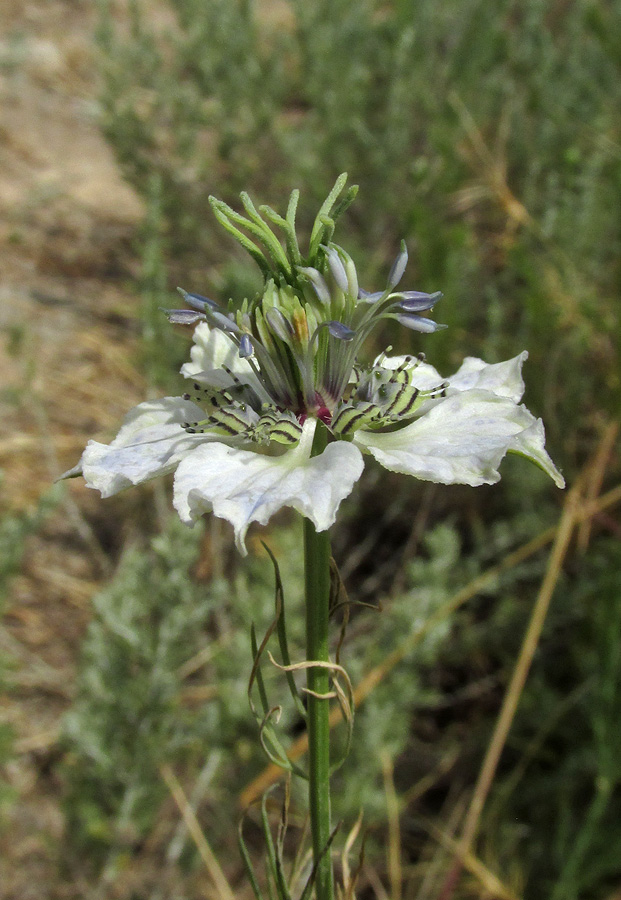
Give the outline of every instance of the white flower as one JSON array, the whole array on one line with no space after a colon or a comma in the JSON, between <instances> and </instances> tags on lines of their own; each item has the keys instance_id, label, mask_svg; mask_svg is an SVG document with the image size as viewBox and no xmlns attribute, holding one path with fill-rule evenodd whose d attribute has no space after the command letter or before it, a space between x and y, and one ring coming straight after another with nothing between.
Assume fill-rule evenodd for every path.
<instances>
[{"instance_id":1,"label":"white flower","mask_svg":"<svg viewBox=\"0 0 621 900\"><path fill-rule=\"evenodd\" d=\"M108 497L129 486L174 471L174 504L182 520L190 525L208 510L232 523L239 550L245 554L245 536L251 522L266 523L281 507L292 507L312 520L319 532L333 525L340 502L349 494L363 470L362 452L373 455L385 468L439 483L490 484L499 480L498 465L508 451L528 457L550 475L560 488L565 483L544 449L544 425L519 403L523 390L521 368L526 352L511 360L494 366L469 357L438 397L430 386L445 384L432 366L409 357L378 358L369 373L386 387L397 371L407 389L425 397L408 424L392 430L375 428L368 400L358 401L367 411L362 424L330 444L320 456L311 457L311 446L318 419L309 416L302 425L284 414L262 427L259 413L250 409L245 429L234 434L224 434L217 417L228 409L216 410L216 423L204 422L204 431L190 433L187 421L200 424L205 414L200 405L180 396L142 403L128 415L117 437L109 446L90 440L78 467L66 475L83 474L87 484ZM223 378L234 388L253 375L227 336L203 323L197 327L191 361L181 371L195 381L196 395L221 396ZM225 371L215 368L223 358L232 363ZM236 402L229 404L230 416L238 416ZM280 423L285 430L283 437L273 436ZM263 440L272 428L272 439ZM342 414L337 406L333 419Z\"/></svg>"},{"instance_id":2,"label":"white flower","mask_svg":"<svg viewBox=\"0 0 621 900\"><path fill-rule=\"evenodd\" d=\"M245 536L251 523L265 524L281 507L293 507L311 520L319 532L333 525L341 501L348 495L363 471L363 454L370 455L388 469L439 483L491 484L499 480L498 464L509 451L535 461L561 488L565 482L545 451L543 425L520 402L525 387L520 372L527 353L493 366L470 357L447 382L420 356L378 357L370 368L359 365L357 356L364 339L379 321L390 318L415 331L430 333L442 327L418 314L431 309L441 295L395 290L408 262L404 246L392 267L385 291L371 294L359 290L354 261L338 246L329 242L331 206L324 204L313 229L309 256L302 262L290 214L286 220L287 252L251 207L253 236L264 227L262 242L274 259L271 263L256 246L252 252L267 276L263 293L234 313L201 296L181 292L196 312L168 311L172 322L196 324L191 360L182 367L182 374L194 382L191 393L144 403L133 409L110 446L90 440L78 465L63 477L80 475L106 497L162 474L174 472L174 504L182 520L190 525L208 510L232 523L239 550L245 554ZM320 455L311 455L315 430L326 425L333 438ZM221 203L215 212L226 227L246 221ZM334 205L339 191L329 197Z\"/></svg>"}]
</instances>

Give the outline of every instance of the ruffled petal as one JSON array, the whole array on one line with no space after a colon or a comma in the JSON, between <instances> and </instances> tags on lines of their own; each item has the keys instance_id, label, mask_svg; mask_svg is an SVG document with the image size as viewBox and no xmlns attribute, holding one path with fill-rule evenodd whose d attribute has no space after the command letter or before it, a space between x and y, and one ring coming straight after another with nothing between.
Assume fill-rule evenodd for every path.
<instances>
[{"instance_id":1,"label":"ruffled petal","mask_svg":"<svg viewBox=\"0 0 621 900\"><path fill-rule=\"evenodd\" d=\"M421 479L444 484L459 483L475 486L496 483L499 479L498 466L507 452L512 451L526 456L546 471L560 488L564 485L564 480L545 451L543 425L523 406L518 406L510 400L482 390L473 390L458 393L439 402L425 414L400 430L381 433L360 430L354 434L354 443L370 453L389 470L413 475Z\"/></svg>"},{"instance_id":2,"label":"ruffled petal","mask_svg":"<svg viewBox=\"0 0 621 900\"><path fill-rule=\"evenodd\" d=\"M180 463L175 476L174 503L182 521L192 525L203 513L210 511L231 523L235 530L236 546L246 556L245 537L249 525L255 521L264 525L281 507L292 507L311 520L319 531L327 530L334 522L339 504L351 491L364 469L361 452L349 442L331 443L321 455L310 458L316 420L310 419L305 423L300 441L295 447L278 456L269 456L250 450L233 448L222 443L215 443L197 448Z\"/></svg>"},{"instance_id":3,"label":"ruffled petal","mask_svg":"<svg viewBox=\"0 0 621 900\"><path fill-rule=\"evenodd\" d=\"M532 461L548 474L559 488L565 488L565 480L545 450L545 433L542 420L532 417L532 424L515 436L508 451L523 456Z\"/></svg>"},{"instance_id":4,"label":"ruffled petal","mask_svg":"<svg viewBox=\"0 0 621 900\"><path fill-rule=\"evenodd\" d=\"M487 364L483 360L473 357L466 357L458 371L446 379L450 385L448 393L476 389L485 390L500 397L508 398L517 403L523 395L525 386L521 373L523 363L528 357L528 352L524 351L512 359L495 364ZM409 367L410 383L420 390L432 389L445 380L435 368L426 362L420 362L405 356L384 357L380 355L373 364L393 371L403 365L408 359L412 359Z\"/></svg>"},{"instance_id":5,"label":"ruffled petal","mask_svg":"<svg viewBox=\"0 0 621 900\"><path fill-rule=\"evenodd\" d=\"M185 422L203 419L205 414L195 403L174 397L169 397L158 400L148 401L138 405L128 414L116 438L108 445L92 441L88 442L79 464L62 477L83 474L87 486L100 490L102 497L108 497L132 485L138 484L174 470L180 459L198 444L210 440L221 439L221 435L187 434L180 425Z\"/></svg>"},{"instance_id":6,"label":"ruffled petal","mask_svg":"<svg viewBox=\"0 0 621 900\"><path fill-rule=\"evenodd\" d=\"M500 397L504 397L513 400L516 404L522 398L525 387L521 372L523 363L528 357L528 352L524 351L517 356L509 360L494 364L488 364L477 358L467 356L456 374L447 379L450 385L449 393L455 390L462 391L473 389L479 389L488 391Z\"/></svg>"}]
</instances>

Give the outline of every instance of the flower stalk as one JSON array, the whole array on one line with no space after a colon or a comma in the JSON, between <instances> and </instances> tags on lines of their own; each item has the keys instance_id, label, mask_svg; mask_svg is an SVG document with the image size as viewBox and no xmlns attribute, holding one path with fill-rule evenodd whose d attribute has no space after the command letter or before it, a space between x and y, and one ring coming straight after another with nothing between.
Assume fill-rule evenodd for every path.
<instances>
[{"instance_id":1,"label":"flower stalk","mask_svg":"<svg viewBox=\"0 0 621 900\"><path fill-rule=\"evenodd\" d=\"M329 700L323 698L330 693L330 677L328 669L316 667L307 670L309 759L309 806L314 860L316 868L315 884L317 900L333 900L333 878L331 857L328 847L331 832L330 791L330 745ZM305 583L307 660L329 662L328 630L329 625L330 573L330 539L328 530L318 532L310 519L304 518ZM326 449L328 434L327 427L318 422L310 455L317 456Z\"/></svg>"}]
</instances>

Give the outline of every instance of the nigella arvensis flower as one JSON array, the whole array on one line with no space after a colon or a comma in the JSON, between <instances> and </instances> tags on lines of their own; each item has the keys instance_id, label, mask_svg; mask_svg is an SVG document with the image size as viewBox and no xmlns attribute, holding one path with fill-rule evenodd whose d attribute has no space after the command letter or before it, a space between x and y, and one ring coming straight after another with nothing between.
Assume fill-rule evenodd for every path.
<instances>
[{"instance_id":1,"label":"nigella arvensis flower","mask_svg":"<svg viewBox=\"0 0 621 900\"><path fill-rule=\"evenodd\" d=\"M258 211L244 193L245 217L218 200L211 200L217 220L252 254L265 276L263 292L234 311L197 294L180 291L190 309L165 311L172 323L197 325L190 360L180 371L194 386L185 395L140 404L128 416L115 440L108 446L90 440L79 464L66 475L81 475L104 496L175 470L174 504L182 520L190 524L209 510L233 523L238 547L245 554L245 535L251 522L264 523L283 506L295 507L321 531L333 524L338 507L363 472L363 454L372 454L385 468L439 483L490 484L499 480L498 465L508 451L535 461L561 488L565 482L544 449L544 426L520 402L524 388L520 370L527 353L494 366L468 357L456 374L445 381L421 355L394 357L382 354L366 368L359 359L362 344L379 322L391 319L414 331L431 334L443 327L425 316L443 295L398 289L408 260L403 244L382 291L370 293L360 289L355 266L349 255L332 240L335 220L356 196L354 187L338 202L346 181L342 175L316 217L306 257L300 250L294 225L298 191L293 191L285 219L265 205ZM328 428L333 438L320 456L310 456L318 421ZM283 230L284 247L269 223Z\"/></svg>"}]
</instances>

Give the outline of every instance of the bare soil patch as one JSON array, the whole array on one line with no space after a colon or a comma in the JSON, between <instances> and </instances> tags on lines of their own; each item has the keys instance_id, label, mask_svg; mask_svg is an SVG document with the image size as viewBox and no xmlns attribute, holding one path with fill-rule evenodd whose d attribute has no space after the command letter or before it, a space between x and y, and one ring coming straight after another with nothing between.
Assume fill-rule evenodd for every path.
<instances>
[{"instance_id":1,"label":"bare soil patch","mask_svg":"<svg viewBox=\"0 0 621 900\"><path fill-rule=\"evenodd\" d=\"M4 1L0 15L0 408L0 515L21 513L32 506L61 472L75 463L88 437L110 438L125 412L144 396L144 383L136 367L137 300L130 287L137 270L132 240L143 213L141 201L120 175L112 153L99 132L94 35L95 4L70 0ZM90 616L90 598L106 574L107 555L99 547L97 497L77 486L37 534L28 539L22 573L14 580L0 636L0 652L12 660L10 693L0 701L0 715L14 728L16 755L4 773L16 799L8 807L8 826L0 830L0 897L4 900L78 896L59 876L56 856L64 825L58 801L62 790L53 773L61 715L71 701L73 676L82 635Z\"/></svg>"}]
</instances>

